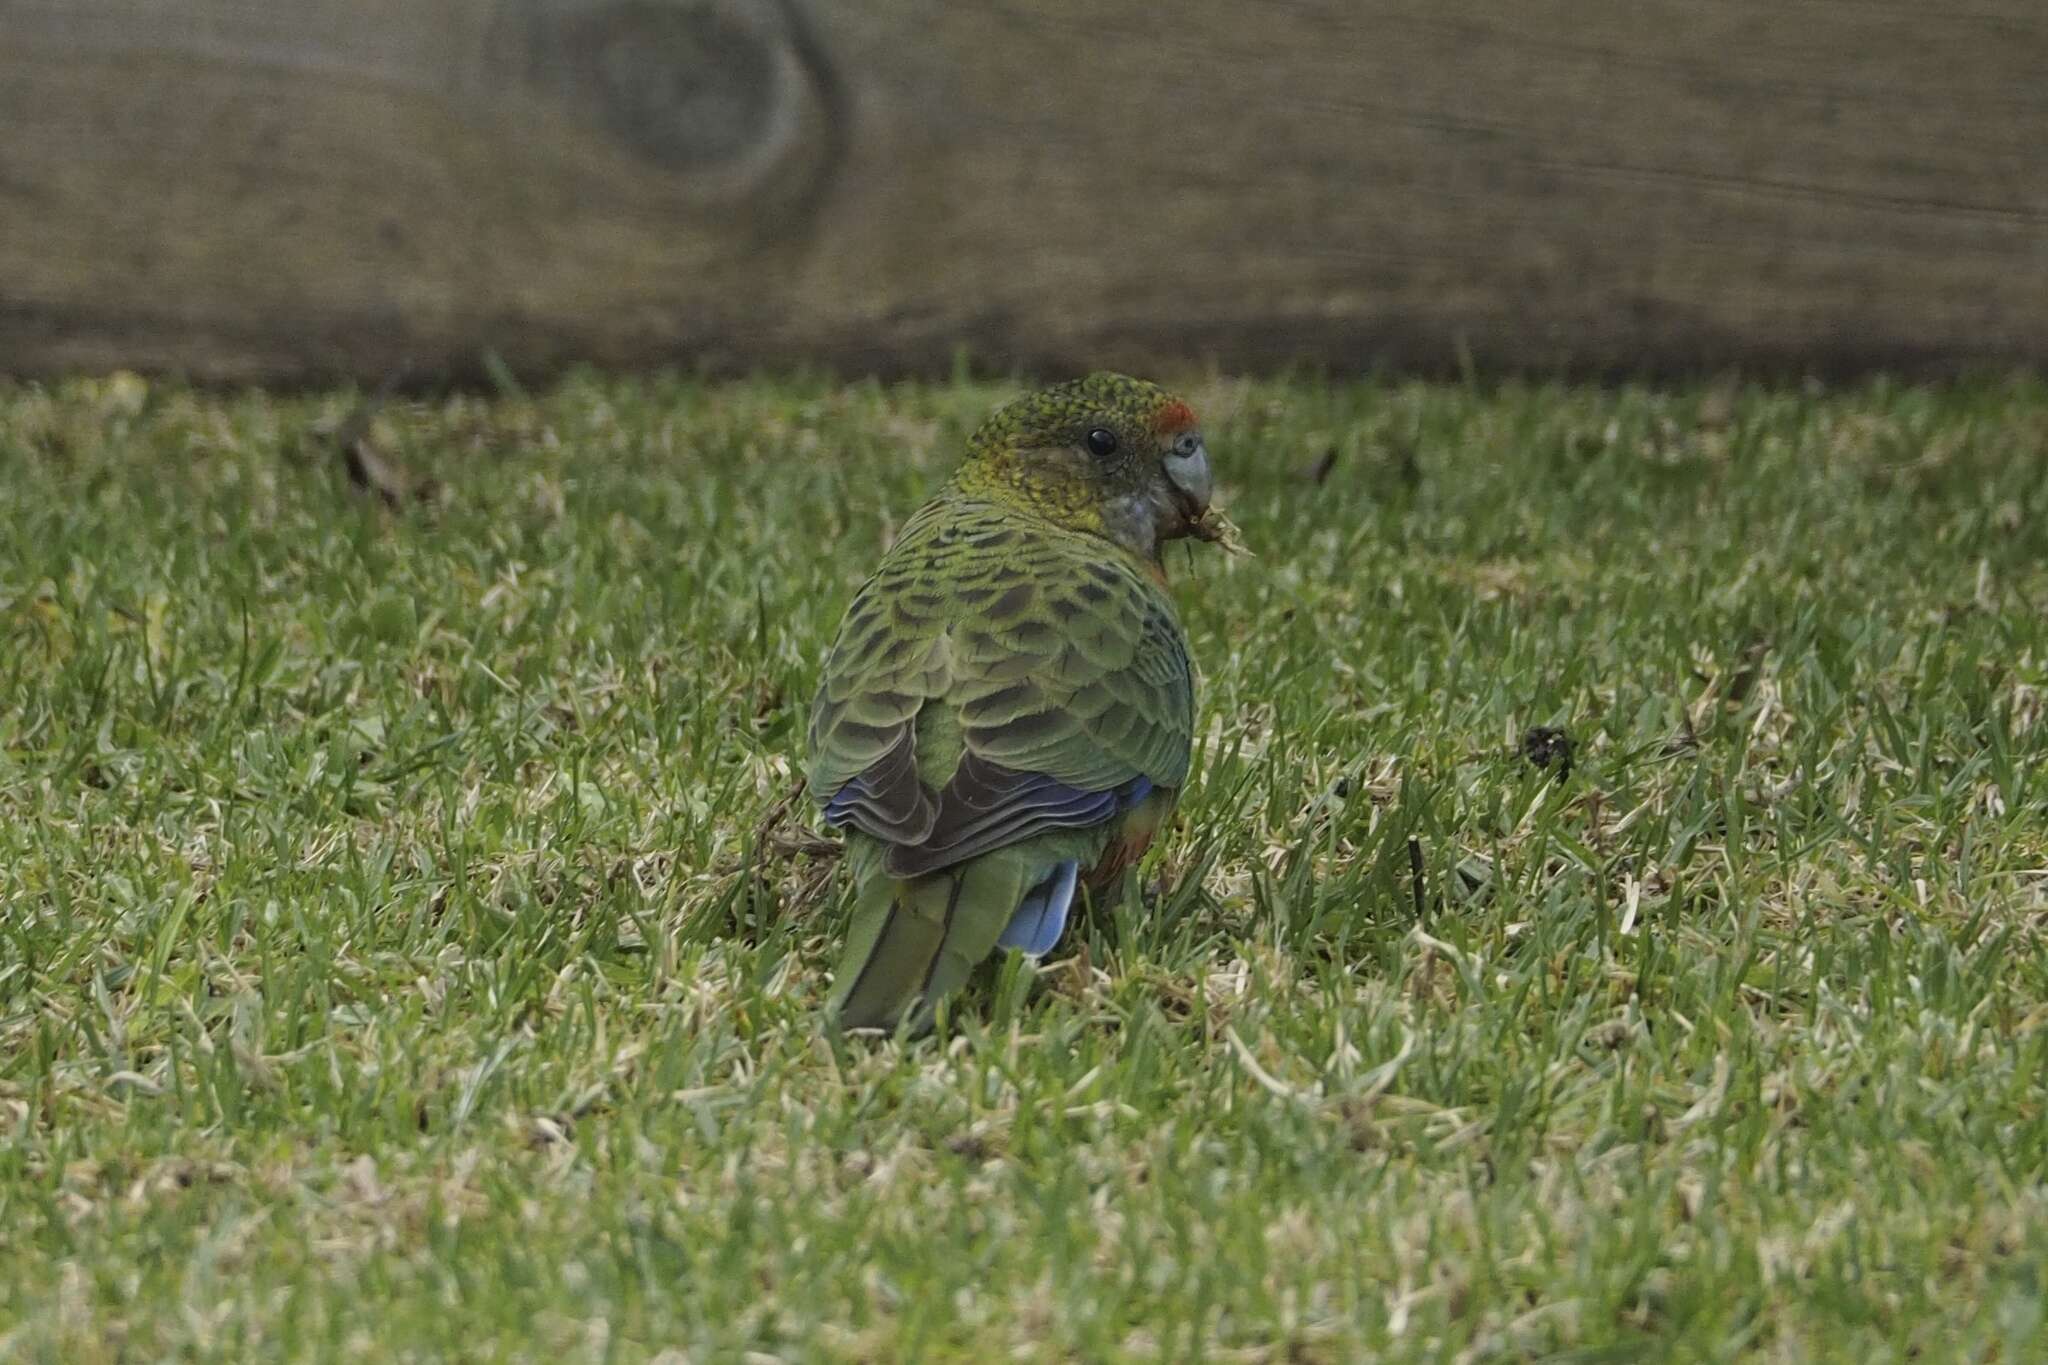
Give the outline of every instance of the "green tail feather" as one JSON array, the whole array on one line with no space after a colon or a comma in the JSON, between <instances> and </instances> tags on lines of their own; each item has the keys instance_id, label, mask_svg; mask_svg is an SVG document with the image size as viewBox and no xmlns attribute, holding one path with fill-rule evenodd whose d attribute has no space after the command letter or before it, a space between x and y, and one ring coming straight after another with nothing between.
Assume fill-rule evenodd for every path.
<instances>
[{"instance_id":1,"label":"green tail feather","mask_svg":"<svg viewBox=\"0 0 2048 1365\"><path fill-rule=\"evenodd\" d=\"M893 1028L908 1014L917 1032L929 1026L936 1002L960 986L991 951L1026 889L1027 857L1015 850L1001 850L926 876L898 881L873 866L860 880L845 954L838 970L830 1007L847 1028Z\"/></svg>"}]
</instances>

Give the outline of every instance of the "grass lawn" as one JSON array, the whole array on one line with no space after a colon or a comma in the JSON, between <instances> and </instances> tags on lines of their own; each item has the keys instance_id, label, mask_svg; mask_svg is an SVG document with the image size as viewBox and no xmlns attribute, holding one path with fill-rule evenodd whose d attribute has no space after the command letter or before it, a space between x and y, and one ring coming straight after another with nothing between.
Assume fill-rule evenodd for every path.
<instances>
[{"instance_id":1,"label":"grass lawn","mask_svg":"<svg viewBox=\"0 0 2048 1365\"><path fill-rule=\"evenodd\" d=\"M122 377L0 396L0 1358L84 1363L158 1359L799 1360L2048 1360L2048 390L2029 382L1842 392L1193 384L1227 505L1258 557L1175 549L1170 564L1200 672L1196 769L1174 836L1039 969L992 967L925 1042L831 1044L817 1018L840 930L830 855L792 794L810 688L839 613L889 534L948 472L967 431L1008 387L574 381L542 394L388 405L372 430L397 507L354 486L326 440L354 397L208 396Z\"/></svg>"}]
</instances>

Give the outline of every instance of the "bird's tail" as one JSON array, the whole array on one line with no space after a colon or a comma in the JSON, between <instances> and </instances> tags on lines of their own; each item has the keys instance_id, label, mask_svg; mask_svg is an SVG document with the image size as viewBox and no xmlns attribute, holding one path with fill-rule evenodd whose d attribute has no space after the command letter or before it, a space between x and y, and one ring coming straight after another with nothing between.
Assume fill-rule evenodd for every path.
<instances>
[{"instance_id":1,"label":"bird's tail","mask_svg":"<svg viewBox=\"0 0 2048 1365\"><path fill-rule=\"evenodd\" d=\"M891 878L878 864L867 872L858 887L846 950L837 973L830 1006L842 1027L892 1029L908 1015L915 1031L928 1027L937 1002L964 982L975 966L992 951L1024 894L1025 859L1003 849L933 873L906 879Z\"/></svg>"}]
</instances>

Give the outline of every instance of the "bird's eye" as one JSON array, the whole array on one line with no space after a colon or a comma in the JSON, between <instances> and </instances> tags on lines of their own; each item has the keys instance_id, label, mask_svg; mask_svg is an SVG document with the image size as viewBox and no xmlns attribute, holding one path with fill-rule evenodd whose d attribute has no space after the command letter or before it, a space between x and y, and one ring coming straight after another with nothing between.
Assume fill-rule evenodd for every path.
<instances>
[{"instance_id":1,"label":"bird's eye","mask_svg":"<svg viewBox=\"0 0 2048 1365\"><path fill-rule=\"evenodd\" d=\"M1182 433L1175 441L1173 447L1175 454L1184 457L1193 456L1202 446L1202 439L1199 434L1191 431Z\"/></svg>"},{"instance_id":2,"label":"bird's eye","mask_svg":"<svg viewBox=\"0 0 2048 1365\"><path fill-rule=\"evenodd\" d=\"M1087 444L1091 452L1098 457L1106 457L1114 453L1118 447L1118 439L1113 431L1103 428L1095 428L1088 433Z\"/></svg>"}]
</instances>

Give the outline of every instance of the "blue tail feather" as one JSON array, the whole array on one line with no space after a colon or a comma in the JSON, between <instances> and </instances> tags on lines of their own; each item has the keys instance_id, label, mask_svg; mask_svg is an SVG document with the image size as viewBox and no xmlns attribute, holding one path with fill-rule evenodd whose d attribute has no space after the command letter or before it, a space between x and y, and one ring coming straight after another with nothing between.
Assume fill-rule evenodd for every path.
<instances>
[{"instance_id":1,"label":"blue tail feather","mask_svg":"<svg viewBox=\"0 0 2048 1365\"><path fill-rule=\"evenodd\" d=\"M1049 873L1028 891L998 939L999 946L1016 948L1033 957L1040 957L1051 951L1062 934L1077 885L1079 860L1068 859L1056 864Z\"/></svg>"}]
</instances>

